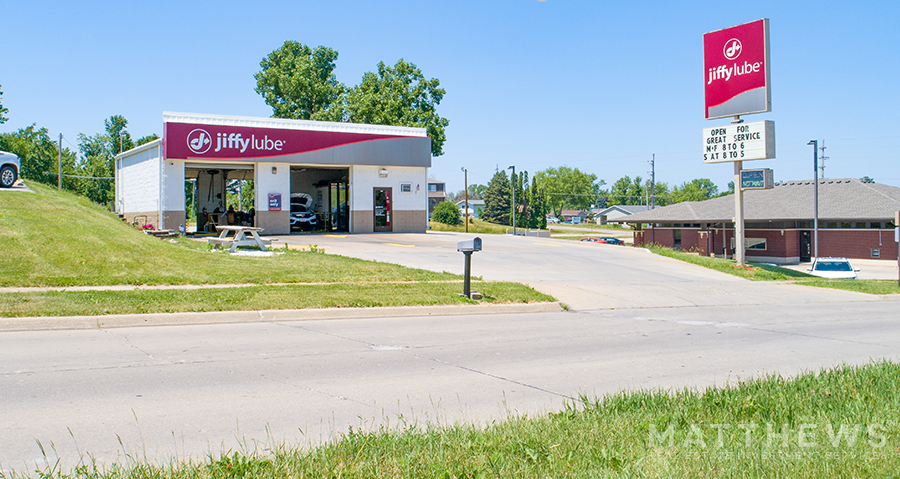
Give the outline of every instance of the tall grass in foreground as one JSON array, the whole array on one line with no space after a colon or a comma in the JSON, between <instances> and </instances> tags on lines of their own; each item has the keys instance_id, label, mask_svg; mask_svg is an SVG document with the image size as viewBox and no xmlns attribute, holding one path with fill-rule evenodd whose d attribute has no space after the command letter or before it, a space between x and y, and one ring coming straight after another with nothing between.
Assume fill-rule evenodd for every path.
<instances>
[{"instance_id":1,"label":"tall grass in foreground","mask_svg":"<svg viewBox=\"0 0 900 479\"><path fill-rule=\"evenodd\" d=\"M758 478L787 477L830 478L865 477L897 477L900 470L900 364L880 362L860 367L847 366L790 379L774 376L706 390L620 392L600 399L585 399L556 413L538 417L517 417L482 428L469 425L415 427L402 432L351 430L336 442L307 450L283 446L268 454L229 452L200 463L174 463L163 467L135 464L102 470L89 464L71 472L39 471L42 476L53 478L220 478L253 477L289 478L352 477L513 477L517 478L570 477L747 477Z\"/></svg>"}]
</instances>

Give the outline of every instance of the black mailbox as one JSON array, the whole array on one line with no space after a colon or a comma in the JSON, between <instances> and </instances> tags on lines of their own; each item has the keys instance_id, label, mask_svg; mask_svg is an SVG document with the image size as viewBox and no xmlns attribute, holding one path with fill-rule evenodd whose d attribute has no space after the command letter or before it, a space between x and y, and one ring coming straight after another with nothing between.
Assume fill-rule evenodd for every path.
<instances>
[{"instance_id":1,"label":"black mailbox","mask_svg":"<svg viewBox=\"0 0 900 479\"><path fill-rule=\"evenodd\" d=\"M480 237L475 237L475 238L458 242L458 251L463 252L474 252L482 250L482 241Z\"/></svg>"}]
</instances>

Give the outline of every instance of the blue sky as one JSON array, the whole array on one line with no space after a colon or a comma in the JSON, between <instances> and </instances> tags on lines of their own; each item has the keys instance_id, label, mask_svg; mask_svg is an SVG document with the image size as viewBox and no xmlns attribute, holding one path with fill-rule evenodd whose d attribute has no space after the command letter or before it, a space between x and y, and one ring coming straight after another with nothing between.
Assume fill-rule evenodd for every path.
<instances>
[{"instance_id":1,"label":"blue sky","mask_svg":"<svg viewBox=\"0 0 900 479\"><path fill-rule=\"evenodd\" d=\"M128 118L131 135L161 134L162 111L270 117L271 109L254 90L260 59L289 39L313 46L324 45L339 51L336 74L344 84L354 85L380 61L391 64L402 58L419 66L428 78L438 78L447 92L438 112L450 120L443 156L434 158L431 175L444 181L452 191L463 189L462 166L468 168L470 183L487 183L498 165L531 172L564 165L595 174L609 184L624 175L648 177L650 155L656 154L657 180L673 185L705 176L724 190L733 173L731 164L707 165L702 162L701 129L729 122L703 119L702 33L766 17L771 20L772 112L744 117L746 121L775 120L778 158L744 163L745 168L773 167L777 181L812 177L812 139L825 140L827 178L871 176L879 182L900 186L900 94L897 86L900 64L893 50L900 42L900 2L763 1L745 2L612 2L571 0L421 1L366 2L351 0L263 2L107 2L103 1L61 2L1 0L3 40L0 50L0 82L10 121L0 126L1 133L35 123L65 137L67 147L77 144L77 133L100 133L105 118L118 113Z\"/></svg>"}]
</instances>

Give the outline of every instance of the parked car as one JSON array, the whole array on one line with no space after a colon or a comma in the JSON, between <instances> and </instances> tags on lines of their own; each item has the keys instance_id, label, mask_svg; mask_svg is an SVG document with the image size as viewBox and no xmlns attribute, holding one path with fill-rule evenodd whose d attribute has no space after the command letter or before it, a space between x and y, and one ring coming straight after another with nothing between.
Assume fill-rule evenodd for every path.
<instances>
[{"instance_id":1,"label":"parked car","mask_svg":"<svg viewBox=\"0 0 900 479\"><path fill-rule=\"evenodd\" d=\"M557 217L551 216L550 216L546 218L548 224L558 224L561 222L560 221Z\"/></svg>"},{"instance_id":2,"label":"parked car","mask_svg":"<svg viewBox=\"0 0 900 479\"><path fill-rule=\"evenodd\" d=\"M290 224L291 230L313 230L318 228L318 219L314 211L314 202L311 195L304 193L293 193L290 197Z\"/></svg>"},{"instance_id":3,"label":"parked car","mask_svg":"<svg viewBox=\"0 0 900 479\"><path fill-rule=\"evenodd\" d=\"M13 186L17 180L20 174L20 160L16 154L0 151L0 187L9 188Z\"/></svg>"},{"instance_id":4,"label":"parked car","mask_svg":"<svg viewBox=\"0 0 900 479\"><path fill-rule=\"evenodd\" d=\"M624 244L624 241L620 239L613 237L599 237L600 241L607 244L620 245Z\"/></svg>"},{"instance_id":5,"label":"parked car","mask_svg":"<svg viewBox=\"0 0 900 479\"><path fill-rule=\"evenodd\" d=\"M857 273L860 269L854 269L847 258L825 257L827 258L817 258L812 267L807 270L809 274L820 277L832 279L858 279Z\"/></svg>"},{"instance_id":6,"label":"parked car","mask_svg":"<svg viewBox=\"0 0 900 479\"><path fill-rule=\"evenodd\" d=\"M586 242L599 243L606 244L619 245L624 244L624 241L613 237L584 237L579 241Z\"/></svg>"}]
</instances>

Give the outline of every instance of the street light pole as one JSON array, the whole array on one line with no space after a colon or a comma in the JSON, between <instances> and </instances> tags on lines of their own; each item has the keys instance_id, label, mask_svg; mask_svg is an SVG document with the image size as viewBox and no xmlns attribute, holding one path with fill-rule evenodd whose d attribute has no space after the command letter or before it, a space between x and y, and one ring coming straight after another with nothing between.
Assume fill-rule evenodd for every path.
<instances>
[{"instance_id":1,"label":"street light pole","mask_svg":"<svg viewBox=\"0 0 900 479\"><path fill-rule=\"evenodd\" d=\"M465 190L464 188L465 206L465 230L468 234L468 198L467 175L467 170L464 166L460 169L464 172L464 182Z\"/></svg>"},{"instance_id":2,"label":"street light pole","mask_svg":"<svg viewBox=\"0 0 900 479\"><path fill-rule=\"evenodd\" d=\"M818 204L819 206L818 197L818 155L817 140L811 140L808 144L813 146L814 158L814 178L813 176L814 184L814 258L813 262L814 266L818 258Z\"/></svg>"},{"instance_id":3,"label":"street light pole","mask_svg":"<svg viewBox=\"0 0 900 479\"><path fill-rule=\"evenodd\" d=\"M516 224L515 215L517 208L515 197L516 184L515 183L516 176L515 175L515 166L513 165L507 168L512 170L512 219L513 231L515 237L517 233L516 230Z\"/></svg>"}]
</instances>

